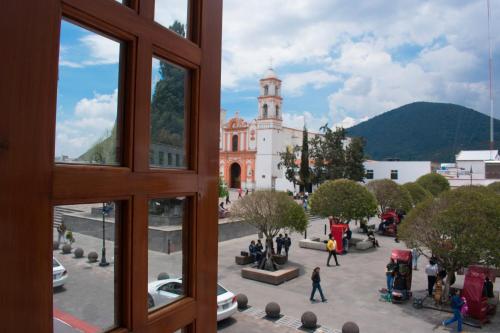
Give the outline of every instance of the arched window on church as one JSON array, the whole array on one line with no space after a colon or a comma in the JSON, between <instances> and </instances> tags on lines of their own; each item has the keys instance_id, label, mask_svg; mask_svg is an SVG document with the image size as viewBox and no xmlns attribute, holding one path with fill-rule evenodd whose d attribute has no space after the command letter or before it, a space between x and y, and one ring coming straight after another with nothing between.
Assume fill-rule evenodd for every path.
<instances>
[{"instance_id":1,"label":"arched window on church","mask_svg":"<svg viewBox=\"0 0 500 333\"><path fill-rule=\"evenodd\" d=\"M263 118L267 118L268 114L268 108L267 104L264 104L263 107Z\"/></svg>"},{"instance_id":2,"label":"arched window on church","mask_svg":"<svg viewBox=\"0 0 500 333\"><path fill-rule=\"evenodd\" d=\"M276 105L276 118L279 118L280 109L278 105Z\"/></svg>"},{"instance_id":3,"label":"arched window on church","mask_svg":"<svg viewBox=\"0 0 500 333\"><path fill-rule=\"evenodd\" d=\"M234 134L232 138L232 151L234 151L234 152L238 151L238 135L236 134Z\"/></svg>"},{"instance_id":4,"label":"arched window on church","mask_svg":"<svg viewBox=\"0 0 500 333\"><path fill-rule=\"evenodd\" d=\"M269 93L269 87L270 86L266 85L264 87L264 94L266 97Z\"/></svg>"}]
</instances>

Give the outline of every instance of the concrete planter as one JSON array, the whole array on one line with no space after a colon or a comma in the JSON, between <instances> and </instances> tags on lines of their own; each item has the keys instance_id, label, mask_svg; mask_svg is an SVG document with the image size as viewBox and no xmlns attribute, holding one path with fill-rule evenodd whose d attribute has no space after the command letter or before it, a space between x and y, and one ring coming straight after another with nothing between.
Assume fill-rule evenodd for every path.
<instances>
[{"instance_id":1,"label":"concrete planter","mask_svg":"<svg viewBox=\"0 0 500 333\"><path fill-rule=\"evenodd\" d=\"M288 267L272 272L254 268L243 268L241 272L242 277L247 279L251 279L257 281L271 284L278 285L284 282L295 278L299 276L299 267Z\"/></svg>"}]
</instances>

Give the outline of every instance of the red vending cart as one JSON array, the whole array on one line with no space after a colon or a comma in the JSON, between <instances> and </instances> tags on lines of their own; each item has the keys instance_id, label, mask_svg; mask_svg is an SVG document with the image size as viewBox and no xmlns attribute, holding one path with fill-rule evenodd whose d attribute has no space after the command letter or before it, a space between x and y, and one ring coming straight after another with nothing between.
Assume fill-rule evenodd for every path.
<instances>
[{"instance_id":1,"label":"red vending cart","mask_svg":"<svg viewBox=\"0 0 500 333\"><path fill-rule=\"evenodd\" d=\"M330 229L332 236L335 240L337 244L337 248L336 250L338 254L343 254L344 251L343 246L342 238L343 234L347 231L348 225L346 224L330 224Z\"/></svg>"},{"instance_id":2,"label":"red vending cart","mask_svg":"<svg viewBox=\"0 0 500 333\"><path fill-rule=\"evenodd\" d=\"M462 291L461 296L466 298L468 306L468 315L473 318L479 320L481 324L482 324L488 321L488 314L494 311L493 306L488 304L488 298L483 296L483 291L485 278L488 277L493 284L495 281L495 271L484 266L474 265L473 266L469 266L466 274Z\"/></svg>"}]
</instances>

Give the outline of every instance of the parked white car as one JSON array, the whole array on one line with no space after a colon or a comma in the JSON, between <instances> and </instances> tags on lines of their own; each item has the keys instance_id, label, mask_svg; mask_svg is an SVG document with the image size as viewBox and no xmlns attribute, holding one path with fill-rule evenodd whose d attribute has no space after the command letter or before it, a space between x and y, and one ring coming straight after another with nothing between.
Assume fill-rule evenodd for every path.
<instances>
[{"instance_id":1,"label":"parked white car","mask_svg":"<svg viewBox=\"0 0 500 333\"><path fill-rule=\"evenodd\" d=\"M183 296L183 291L182 280L178 278L173 278L171 279L167 279L155 281L148 284L148 308L159 307L173 302ZM217 284L217 321L220 321L230 317L237 311L237 304L235 295L223 287L219 284Z\"/></svg>"},{"instance_id":2,"label":"parked white car","mask_svg":"<svg viewBox=\"0 0 500 333\"><path fill-rule=\"evenodd\" d=\"M68 277L68 275L66 270L64 266L54 257L53 258L53 288L62 287L66 281Z\"/></svg>"}]
</instances>

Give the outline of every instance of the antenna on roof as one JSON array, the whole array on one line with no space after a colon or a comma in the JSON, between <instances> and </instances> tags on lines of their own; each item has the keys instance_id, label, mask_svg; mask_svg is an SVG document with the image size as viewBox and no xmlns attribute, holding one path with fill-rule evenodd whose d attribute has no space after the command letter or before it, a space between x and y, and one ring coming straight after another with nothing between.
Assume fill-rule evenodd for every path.
<instances>
[{"instance_id":1,"label":"antenna on roof","mask_svg":"<svg viewBox=\"0 0 500 333\"><path fill-rule=\"evenodd\" d=\"M492 150L494 149L494 117L493 104L492 81L492 52L491 43L490 20L490 2L491 1L487 0L488 20L488 36L489 58L489 86L490 108L490 138L489 149Z\"/></svg>"}]
</instances>

